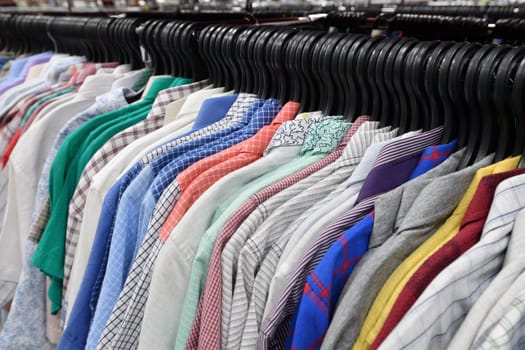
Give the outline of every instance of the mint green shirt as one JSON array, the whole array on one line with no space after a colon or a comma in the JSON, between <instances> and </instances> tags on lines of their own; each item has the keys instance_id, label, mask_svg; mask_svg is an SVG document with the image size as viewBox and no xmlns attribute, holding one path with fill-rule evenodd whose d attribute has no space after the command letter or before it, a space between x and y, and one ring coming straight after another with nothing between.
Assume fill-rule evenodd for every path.
<instances>
[{"instance_id":1,"label":"mint green shirt","mask_svg":"<svg viewBox=\"0 0 525 350\"><path fill-rule=\"evenodd\" d=\"M96 151L113 136L128 127L146 118L155 98L160 91L170 87L178 81L178 83L186 83L187 79L175 79L171 77L160 77L155 79L143 100L115 111L98 116L87 122L66 138L53 163L50 174L49 192L50 196L50 217L37 248L32 259L33 264L41 269L43 273L51 277L51 283L48 294L51 301L51 312L55 313L60 310L62 297L62 282L64 269L65 243L69 203L73 195L83 169Z\"/></svg>"},{"instance_id":2,"label":"mint green shirt","mask_svg":"<svg viewBox=\"0 0 525 350\"><path fill-rule=\"evenodd\" d=\"M300 156L274 170L268 169L270 171L244 186L241 190L222 204L216 211L212 224L206 231L200 241L199 246L192 265L191 275L185 297L175 348L177 350L183 350L188 339L197 309L200 296L203 288L215 242L220 232L230 217L254 194L290 175L300 171L334 151L341 141L351 125L338 117L327 117L320 122L310 126Z\"/></svg>"}]
</instances>

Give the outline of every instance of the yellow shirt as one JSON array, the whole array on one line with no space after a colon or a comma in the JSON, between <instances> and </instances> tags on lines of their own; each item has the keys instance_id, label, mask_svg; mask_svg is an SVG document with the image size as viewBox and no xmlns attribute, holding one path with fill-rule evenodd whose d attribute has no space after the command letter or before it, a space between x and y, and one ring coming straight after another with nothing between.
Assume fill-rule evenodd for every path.
<instances>
[{"instance_id":1,"label":"yellow shirt","mask_svg":"<svg viewBox=\"0 0 525 350\"><path fill-rule=\"evenodd\" d=\"M453 213L441 227L426 241L411 254L393 273L382 288L375 300L364 322L358 338L355 343L353 349L368 349L372 345L382 328L395 302L408 281L424 262L457 234L466 211L475 193L482 178L489 175L505 172L515 169L518 165L520 158L518 155L517 157L509 158L478 170L475 175L462 199Z\"/></svg>"}]
</instances>

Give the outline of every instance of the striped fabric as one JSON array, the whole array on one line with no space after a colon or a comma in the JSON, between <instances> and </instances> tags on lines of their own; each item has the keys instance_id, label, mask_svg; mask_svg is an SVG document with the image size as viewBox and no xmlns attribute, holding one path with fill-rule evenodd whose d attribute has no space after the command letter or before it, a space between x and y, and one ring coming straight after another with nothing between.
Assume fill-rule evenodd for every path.
<instances>
[{"instance_id":1,"label":"striped fabric","mask_svg":"<svg viewBox=\"0 0 525 350\"><path fill-rule=\"evenodd\" d=\"M354 122L341 143L333 153L303 170L288 177L266 188L253 196L235 212L222 229L217 238L210 262L205 286L199 304L197 312L186 348L193 349L197 347L204 349L219 348L221 341L221 315L222 275L221 254L226 244L242 223L257 207L257 206L273 196L310 175L320 170L340 157L346 144L359 128L369 117L364 116L359 118Z\"/></svg>"},{"instance_id":2,"label":"striped fabric","mask_svg":"<svg viewBox=\"0 0 525 350\"><path fill-rule=\"evenodd\" d=\"M257 349L279 349L285 346L287 334L291 323L291 318L301 297L306 277L317 265L329 248L345 230L352 226L372 210L376 198L381 194L403 183L410 175L419 160L419 156L425 148L438 143L443 132L443 128L439 127L427 132L411 137L393 142L385 146L378 157L359 194L355 207L327 228L312 244L303 257L301 262L287 283L280 295L279 300L269 315L262 323L257 342Z\"/></svg>"},{"instance_id":3,"label":"striped fabric","mask_svg":"<svg viewBox=\"0 0 525 350\"><path fill-rule=\"evenodd\" d=\"M473 348L481 350L508 349L508 350L517 349L523 349L525 346L525 337L523 336L525 333L525 291L522 291L512 302L507 312L493 327L489 329L487 333L483 335L477 343L473 345Z\"/></svg>"},{"instance_id":4,"label":"striped fabric","mask_svg":"<svg viewBox=\"0 0 525 350\"><path fill-rule=\"evenodd\" d=\"M238 347L239 342L243 348L255 348L257 335L263 315L268 290L274 270L265 268L273 267L274 264L262 264L268 251L282 252L284 248L283 242L294 232L288 228L292 227L295 220L301 221L301 217L308 209L324 199L329 194L341 183L350 176L361 160L367 148L378 135L389 139L393 135L386 129L369 130L371 123L365 123L349 142L342 157L335 162L282 193L288 198L285 203L265 212L273 213L260 225L255 225L254 234L247 239L239 254L236 279L230 321L228 347ZM273 198L261 206L271 205ZM327 177L326 170L334 171ZM261 288L261 282L266 288ZM246 223L250 223L247 218Z\"/></svg>"}]
</instances>

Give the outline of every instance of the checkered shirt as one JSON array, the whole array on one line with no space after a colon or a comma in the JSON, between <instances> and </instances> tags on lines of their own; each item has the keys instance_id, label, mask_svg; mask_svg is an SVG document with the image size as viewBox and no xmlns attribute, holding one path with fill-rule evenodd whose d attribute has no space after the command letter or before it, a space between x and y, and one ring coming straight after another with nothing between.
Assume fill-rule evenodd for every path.
<instances>
[{"instance_id":1,"label":"checkered shirt","mask_svg":"<svg viewBox=\"0 0 525 350\"><path fill-rule=\"evenodd\" d=\"M145 236L140 247L119 297L115 305L97 346L99 348L131 349L137 346L145 305L147 299L153 265L163 244L159 238L158 234L170 211L173 207L173 201L177 201L177 196L174 196L166 190L162 194L157 202ZM242 117L256 100L251 94L240 94L225 117L219 121L188 136L165 144L143 157L140 163L135 166L136 174L129 174L129 182L135 177L143 166L149 164L166 151L197 138L203 138L205 145L205 140L210 135L230 127L232 124L239 123Z\"/></svg>"},{"instance_id":2,"label":"checkered shirt","mask_svg":"<svg viewBox=\"0 0 525 350\"><path fill-rule=\"evenodd\" d=\"M254 136L243 142L239 154L233 158L227 160L200 174L189 169L178 176L177 181L182 191L181 195L165 224L165 227L175 227L189 208L200 196L205 191L221 178L230 173L247 165L260 158L277 130L283 122L290 120L294 118L299 108L299 104L292 102L288 102L281 110L270 125L265 126Z\"/></svg>"}]
</instances>

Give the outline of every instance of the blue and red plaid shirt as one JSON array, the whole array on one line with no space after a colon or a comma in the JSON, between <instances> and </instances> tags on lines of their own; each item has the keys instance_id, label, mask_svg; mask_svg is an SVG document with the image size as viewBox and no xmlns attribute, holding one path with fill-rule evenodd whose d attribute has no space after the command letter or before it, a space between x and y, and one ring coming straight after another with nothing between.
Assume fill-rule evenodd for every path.
<instances>
[{"instance_id":1,"label":"blue and red plaid shirt","mask_svg":"<svg viewBox=\"0 0 525 350\"><path fill-rule=\"evenodd\" d=\"M287 341L286 349L319 349L322 343L341 293L347 280L359 261L367 253L369 240L373 230L374 218L373 211L349 229L336 241L316 267L307 277L301 300L294 315ZM457 144L455 140L447 144L428 147L422 152L418 164L409 178L413 179L432 169L444 161L455 149Z\"/></svg>"}]
</instances>

